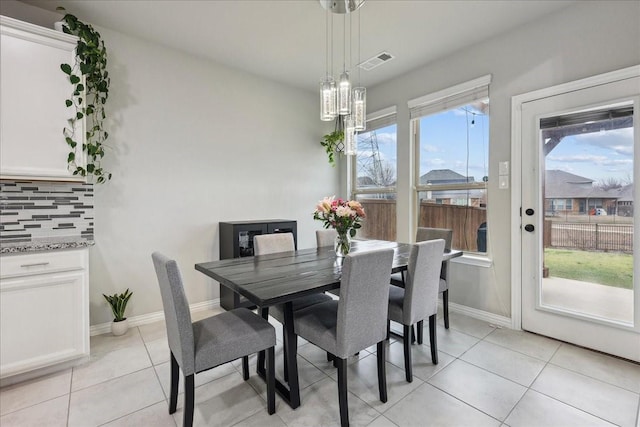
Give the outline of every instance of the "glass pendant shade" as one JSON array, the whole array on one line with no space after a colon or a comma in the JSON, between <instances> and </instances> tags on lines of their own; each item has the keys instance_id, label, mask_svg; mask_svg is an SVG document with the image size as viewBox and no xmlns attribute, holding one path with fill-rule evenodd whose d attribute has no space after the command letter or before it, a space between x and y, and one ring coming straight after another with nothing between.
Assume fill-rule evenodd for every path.
<instances>
[{"instance_id":1,"label":"glass pendant shade","mask_svg":"<svg viewBox=\"0 0 640 427\"><path fill-rule=\"evenodd\" d=\"M340 76L338 87L338 114L343 115L347 115L351 114L351 104L352 100L351 95L351 85L349 79L349 73L345 70Z\"/></svg>"},{"instance_id":2,"label":"glass pendant shade","mask_svg":"<svg viewBox=\"0 0 640 427\"><path fill-rule=\"evenodd\" d=\"M366 128L366 88L362 87L358 87L353 89L353 103L352 116L354 120L355 127L355 131L364 131Z\"/></svg>"},{"instance_id":3,"label":"glass pendant shade","mask_svg":"<svg viewBox=\"0 0 640 427\"><path fill-rule=\"evenodd\" d=\"M322 121L331 121L337 116L336 109L336 97L337 91L335 82L332 77L328 76L320 83L320 96L321 104L320 106L321 110L320 117Z\"/></svg>"},{"instance_id":4,"label":"glass pendant shade","mask_svg":"<svg viewBox=\"0 0 640 427\"><path fill-rule=\"evenodd\" d=\"M354 120L352 116L346 116L344 121L345 125L344 131L345 141L345 155L356 155L355 131L355 127Z\"/></svg>"}]
</instances>

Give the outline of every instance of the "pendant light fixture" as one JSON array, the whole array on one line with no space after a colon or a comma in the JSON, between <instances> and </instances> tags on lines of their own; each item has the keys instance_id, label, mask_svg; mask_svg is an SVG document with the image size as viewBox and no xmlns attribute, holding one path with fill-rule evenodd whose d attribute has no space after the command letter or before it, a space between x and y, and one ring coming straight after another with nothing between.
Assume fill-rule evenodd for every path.
<instances>
[{"instance_id":1,"label":"pendant light fixture","mask_svg":"<svg viewBox=\"0 0 640 427\"><path fill-rule=\"evenodd\" d=\"M347 43L349 47L349 66L351 66L351 39L352 25L351 14L349 18L349 38L346 32L347 22L346 15L359 9L366 0L319 0L323 8L327 11L326 26L326 51L327 55L326 62L326 76L321 82L320 89L321 111L321 120L326 121L335 120L339 115L344 122L345 146L345 154L352 155L356 153L355 132L365 130L366 126L366 88L362 87L353 88L350 79L349 71L347 67ZM343 14L343 70L336 82L332 75L333 45L333 16L328 13ZM358 60L360 56L360 22L358 18Z\"/></svg>"}]
</instances>

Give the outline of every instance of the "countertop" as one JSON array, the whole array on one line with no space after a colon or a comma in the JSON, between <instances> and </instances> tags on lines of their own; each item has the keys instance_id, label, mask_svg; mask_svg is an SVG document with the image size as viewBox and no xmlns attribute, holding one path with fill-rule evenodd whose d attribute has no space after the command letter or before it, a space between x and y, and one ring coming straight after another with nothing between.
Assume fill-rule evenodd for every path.
<instances>
[{"instance_id":1,"label":"countertop","mask_svg":"<svg viewBox=\"0 0 640 427\"><path fill-rule=\"evenodd\" d=\"M0 254L4 255L8 254L29 253L34 252L67 249L72 249L93 246L95 243L92 236L83 237L78 236L74 237L39 238L26 240L22 239L0 241Z\"/></svg>"}]
</instances>

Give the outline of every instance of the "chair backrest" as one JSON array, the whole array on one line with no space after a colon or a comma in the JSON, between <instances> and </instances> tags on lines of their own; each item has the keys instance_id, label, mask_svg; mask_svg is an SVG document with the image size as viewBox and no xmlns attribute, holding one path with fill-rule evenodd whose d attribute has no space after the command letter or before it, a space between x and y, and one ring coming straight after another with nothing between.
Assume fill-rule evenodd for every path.
<instances>
[{"instance_id":1,"label":"chair backrest","mask_svg":"<svg viewBox=\"0 0 640 427\"><path fill-rule=\"evenodd\" d=\"M173 354L182 370L184 375L191 375L195 372L194 336L188 301L184 292L182 277L176 261L170 259L158 252L153 252L152 257L162 297L169 348Z\"/></svg>"},{"instance_id":2,"label":"chair backrest","mask_svg":"<svg viewBox=\"0 0 640 427\"><path fill-rule=\"evenodd\" d=\"M403 324L408 325L415 323L437 313L437 302L439 290L440 274L445 244L443 238L416 243L412 248L408 264L405 286L405 292L403 308Z\"/></svg>"},{"instance_id":3,"label":"chair backrest","mask_svg":"<svg viewBox=\"0 0 640 427\"><path fill-rule=\"evenodd\" d=\"M338 357L345 358L385 339L388 313L389 284L394 254L393 248L373 251L348 254L343 261L340 291L338 307L336 336Z\"/></svg>"},{"instance_id":4,"label":"chair backrest","mask_svg":"<svg viewBox=\"0 0 640 427\"><path fill-rule=\"evenodd\" d=\"M445 240L445 250L450 251L452 242L453 231L452 229L436 228L418 227L416 235L416 242L426 241L430 240L441 239Z\"/></svg>"},{"instance_id":5,"label":"chair backrest","mask_svg":"<svg viewBox=\"0 0 640 427\"><path fill-rule=\"evenodd\" d=\"M445 250L447 251L451 250L452 240L453 234L453 230L449 229L439 228L435 228L419 227L417 231L416 238L416 242L426 241L430 240L441 239L445 239ZM443 263L442 268L440 275L440 278L446 281L447 277L447 271L448 263Z\"/></svg>"},{"instance_id":6,"label":"chair backrest","mask_svg":"<svg viewBox=\"0 0 640 427\"><path fill-rule=\"evenodd\" d=\"M321 247L334 246L337 235L337 231L335 229L329 228L331 229L316 230L316 237L317 247L319 248Z\"/></svg>"},{"instance_id":7,"label":"chair backrest","mask_svg":"<svg viewBox=\"0 0 640 427\"><path fill-rule=\"evenodd\" d=\"M254 255L265 255L273 253L295 251L295 245L292 233L274 233L270 234L258 235L254 236Z\"/></svg>"}]
</instances>

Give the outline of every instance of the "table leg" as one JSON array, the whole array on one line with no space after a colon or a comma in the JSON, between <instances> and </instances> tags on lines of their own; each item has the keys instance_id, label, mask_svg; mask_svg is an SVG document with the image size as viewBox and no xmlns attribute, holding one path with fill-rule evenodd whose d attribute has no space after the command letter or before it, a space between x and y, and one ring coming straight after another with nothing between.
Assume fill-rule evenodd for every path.
<instances>
[{"instance_id":1,"label":"table leg","mask_svg":"<svg viewBox=\"0 0 640 427\"><path fill-rule=\"evenodd\" d=\"M275 380L276 392L294 409L300 406L300 394L298 378L297 359L297 337L294 332L293 323L293 314L292 303L290 302L284 305L285 324L284 339L286 343L285 347L286 349L285 359L289 362L285 364L288 375L288 384L277 378ZM265 357L265 352L259 352L258 356L257 371L260 377L266 380ZM266 319L268 316L268 308L261 308L261 316Z\"/></svg>"},{"instance_id":2,"label":"table leg","mask_svg":"<svg viewBox=\"0 0 640 427\"><path fill-rule=\"evenodd\" d=\"M265 367L265 351L260 351L258 354L257 367L257 371L255 371L259 374L263 373L264 374L266 372ZM263 319L267 320L268 322L268 314L269 310L267 306L266 308L259 308L260 313Z\"/></svg>"}]
</instances>

